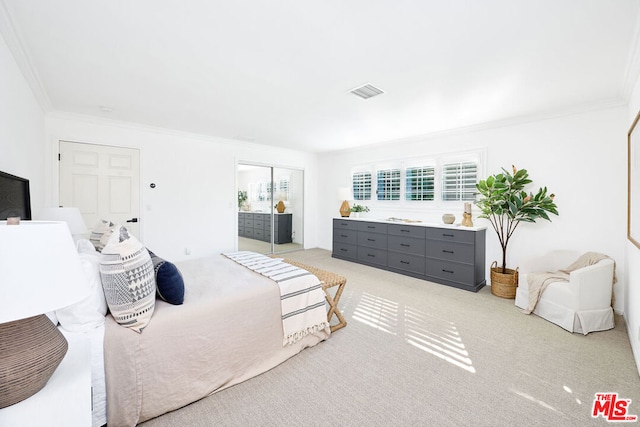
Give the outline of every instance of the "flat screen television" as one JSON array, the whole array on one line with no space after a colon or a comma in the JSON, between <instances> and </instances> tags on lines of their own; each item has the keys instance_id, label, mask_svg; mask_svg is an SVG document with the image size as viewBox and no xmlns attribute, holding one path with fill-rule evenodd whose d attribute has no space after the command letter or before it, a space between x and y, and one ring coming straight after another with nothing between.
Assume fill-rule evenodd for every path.
<instances>
[{"instance_id":1,"label":"flat screen television","mask_svg":"<svg viewBox=\"0 0 640 427\"><path fill-rule=\"evenodd\" d=\"M31 212L30 195L29 180L22 178L0 171L0 220L5 220L9 217L19 217L23 220L31 220Z\"/></svg>"}]
</instances>

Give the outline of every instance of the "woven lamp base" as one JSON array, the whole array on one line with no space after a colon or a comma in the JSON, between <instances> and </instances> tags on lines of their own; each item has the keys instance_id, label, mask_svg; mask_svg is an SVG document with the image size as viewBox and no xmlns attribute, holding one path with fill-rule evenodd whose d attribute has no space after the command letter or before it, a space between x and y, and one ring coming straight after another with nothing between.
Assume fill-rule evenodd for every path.
<instances>
[{"instance_id":1,"label":"woven lamp base","mask_svg":"<svg viewBox=\"0 0 640 427\"><path fill-rule=\"evenodd\" d=\"M65 356L68 348L68 344L65 338L45 314L37 316L6 323L0 325L0 408L4 408L26 399L36 393L44 387Z\"/></svg>"}]
</instances>

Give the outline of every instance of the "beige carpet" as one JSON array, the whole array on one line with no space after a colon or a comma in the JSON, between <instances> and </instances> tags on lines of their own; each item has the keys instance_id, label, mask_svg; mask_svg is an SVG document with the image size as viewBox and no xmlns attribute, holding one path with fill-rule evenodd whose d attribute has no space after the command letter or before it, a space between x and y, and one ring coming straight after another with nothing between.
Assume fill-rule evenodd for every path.
<instances>
[{"instance_id":1,"label":"beige carpet","mask_svg":"<svg viewBox=\"0 0 640 427\"><path fill-rule=\"evenodd\" d=\"M512 301L493 296L488 288L472 293L331 258L327 250L311 250L289 253L287 257L344 275L349 279L340 304L349 324L312 349L308 349L265 374L213 395L182 409L144 423L143 427L186 426L541 426L570 426L609 425L604 419L591 417L594 395L599 392L617 392L620 398L632 399L628 414L640 415L640 378L634 362L623 320L617 315L615 329L586 335L572 334L538 317L521 314Z\"/></svg>"}]
</instances>

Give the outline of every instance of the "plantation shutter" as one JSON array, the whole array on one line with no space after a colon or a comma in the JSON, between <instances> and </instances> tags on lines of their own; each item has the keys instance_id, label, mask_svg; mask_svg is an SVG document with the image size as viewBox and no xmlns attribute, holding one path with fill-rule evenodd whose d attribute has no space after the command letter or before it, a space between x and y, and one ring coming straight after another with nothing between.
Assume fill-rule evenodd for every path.
<instances>
[{"instance_id":1,"label":"plantation shutter","mask_svg":"<svg viewBox=\"0 0 640 427\"><path fill-rule=\"evenodd\" d=\"M434 200L435 190L434 180L435 178L435 167L413 167L405 169L405 199L410 201L421 200Z\"/></svg>"},{"instance_id":2,"label":"plantation shutter","mask_svg":"<svg viewBox=\"0 0 640 427\"><path fill-rule=\"evenodd\" d=\"M477 191L476 187L478 171L478 164L475 162L462 162L448 163L443 165L442 174L442 201L471 201L475 200L475 195Z\"/></svg>"},{"instance_id":3,"label":"plantation shutter","mask_svg":"<svg viewBox=\"0 0 640 427\"><path fill-rule=\"evenodd\" d=\"M388 169L386 170L379 170L377 174L377 200L400 200L400 169Z\"/></svg>"},{"instance_id":4,"label":"plantation shutter","mask_svg":"<svg viewBox=\"0 0 640 427\"><path fill-rule=\"evenodd\" d=\"M370 172L355 172L352 176L352 187L354 200L371 200L372 183L371 174Z\"/></svg>"}]
</instances>

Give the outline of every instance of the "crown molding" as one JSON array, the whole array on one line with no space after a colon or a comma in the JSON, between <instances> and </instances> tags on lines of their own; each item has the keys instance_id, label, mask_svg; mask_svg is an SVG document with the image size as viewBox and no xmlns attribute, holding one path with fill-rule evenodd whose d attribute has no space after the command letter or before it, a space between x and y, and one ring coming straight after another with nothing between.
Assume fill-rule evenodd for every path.
<instances>
[{"instance_id":1,"label":"crown molding","mask_svg":"<svg viewBox=\"0 0 640 427\"><path fill-rule=\"evenodd\" d=\"M430 140L446 137L467 134L487 130L502 128L553 119L596 111L627 106L627 101L619 97L603 99L595 102L581 104L566 108L549 110L528 115L516 116L503 119L454 128L401 138L382 141L373 141L369 143L343 149L320 152L323 154L341 152L356 152L365 148L374 148L391 144L397 144L423 142Z\"/></svg>"},{"instance_id":2,"label":"crown molding","mask_svg":"<svg viewBox=\"0 0 640 427\"><path fill-rule=\"evenodd\" d=\"M42 110L46 113L52 110L52 105L50 100L26 50L23 42L15 25L10 12L4 0L0 0L0 31L21 72L31 89L33 94Z\"/></svg>"}]
</instances>

